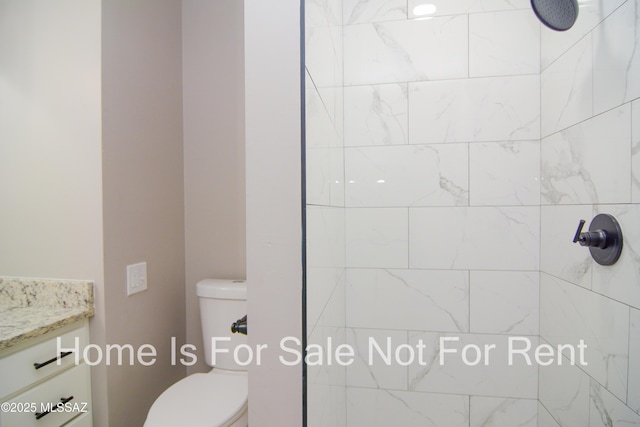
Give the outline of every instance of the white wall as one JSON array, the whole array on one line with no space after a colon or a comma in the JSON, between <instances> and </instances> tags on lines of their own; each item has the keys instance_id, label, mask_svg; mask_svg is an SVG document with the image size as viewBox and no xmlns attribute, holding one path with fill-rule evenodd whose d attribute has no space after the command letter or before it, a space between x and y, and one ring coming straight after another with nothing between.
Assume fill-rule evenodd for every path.
<instances>
[{"instance_id":1,"label":"white wall","mask_svg":"<svg viewBox=\"0 0 640 427\"><path fill-rule=\"evenodd\" d=\"M301 258L301 164L300 21L300 6L298 1L265 2L261 0L246 0L245 5L245 66L247 210L247 261L249 344L266 344L273 351L266 353L261 365L251 366L249 372L249 424L255 427L299 427L302 422L302 366L286 367L277 360L280 339L289 336L301 338L302 263Z\"/></svg>"},{"instance_id":2,"label":"white wall","mask_svg":"<svg viewBox=\"0 0 640 427\"><path fill-rule=\"evenodd\" d=\"M154 344L161 354L156 367L107 367L102 364L92 368L94 426L141 424L150 404L159 393L186 373L184 367L168 367L168 348L171 335L184 342L184 268L180 8L175 2L108 2L59 0L54 2L10 1L0 1L0 76L0 198L0 275L94 280L97 313L91 320L91 342L102 347L107 343ZM125 265L144 260L148 262L149 292L126 298ZM158 318L157 312L172 313Z\"/></svg>"},{"instance_id":3,"label":"white wall","mask_svg":"<svg viewBox=\"0 0 640 427\"><path fill-rule=\"evenodd\" d=\"M94 280L96 313L91 322L91 340L99 345L104 345L105 301L103 285L102 184L101 125L101 2L97 0L61 0L53 2L1 0L0 5L0 201L0 275L11 276ZM105 366L92 368L94 412L97 418L106 420L107 405Z\"/></svg>"},{"instance_id":4,"label":"white wall","mask_svg":"<svg viewBox=\"0 0 640 427\"><path fill-rule=\"evenodd\" d=\"M53 3L2 0L0 4L0 50L1 54L0 101L0 192L2 199L0 214L0 274L18 276L95 279L102 277L102 223L101 158L100 1L67 1Z\"/></svg>"}]
</instances>

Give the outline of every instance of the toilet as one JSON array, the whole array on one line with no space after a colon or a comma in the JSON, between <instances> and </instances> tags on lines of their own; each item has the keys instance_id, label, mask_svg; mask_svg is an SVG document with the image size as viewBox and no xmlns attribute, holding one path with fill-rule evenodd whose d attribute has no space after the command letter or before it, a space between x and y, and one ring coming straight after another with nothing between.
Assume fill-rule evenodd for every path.
<instances>
[{"instance_id":1,"label":"toilet","mask_svg":"<svg viewBox=\"0 0 640 427\"><path fill-rule=\"evenodd\" d=\"M173 427L178 426L201 427L248 427L248 380L246 367L241 366L236 363L233 356L234 348L241 344L246 344L246 335L231 333L231 325L246 314L246 283L241 281L206 279L197 283L196 288L200 303L200 310L206 363L214 369L206 373L198 373L190 375L174 384L162 393L155 401L148 412L144 427ZM215 355L215 367L212 363L212 337L224 338L216 341L218 350L229 349L227 353L218 351Z\"/></svg>"}]
</instances>

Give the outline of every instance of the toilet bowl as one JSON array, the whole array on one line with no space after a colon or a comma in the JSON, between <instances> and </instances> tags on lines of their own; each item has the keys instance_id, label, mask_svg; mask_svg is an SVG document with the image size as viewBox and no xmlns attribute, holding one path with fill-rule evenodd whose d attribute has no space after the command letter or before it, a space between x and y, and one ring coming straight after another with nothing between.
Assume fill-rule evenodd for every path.
<instances>
[{"instance_id":1,"label":"toilet bowl","mask_svg":"<svg viewBox=\"0 0 640 427\"><path fill-rule=\"evenodd\" d=\"M173 427L178 426L201 427L248 427L248 380L246 368L237 364L233 357L233 350L237 345L246 344L246 335L232 334L230 328L231 324L246 314L246 285L244 281L234 281L205 279L196 285L200 306L205 358L208 365L214 368L207 373L198 373L190 375L174 384L163 392L155 401L148 412L144 427ZM215 367L212 358L212 338L218 337L228 351L215 353Z\"/></svg>"},{"instance_id":2,"label":"toilet bowl","mask_svg":"<svg viewBox=\"0 0 640 427\"><path fill-rule=\"evenodd\" d=\"M176 383L166 390L156 399L149 412L144 427L180 426L199 427L244 427L248 426L247 383L247 374L214 369L208 373L201 373L193 374Z\"/></svg>"}]
</instances>

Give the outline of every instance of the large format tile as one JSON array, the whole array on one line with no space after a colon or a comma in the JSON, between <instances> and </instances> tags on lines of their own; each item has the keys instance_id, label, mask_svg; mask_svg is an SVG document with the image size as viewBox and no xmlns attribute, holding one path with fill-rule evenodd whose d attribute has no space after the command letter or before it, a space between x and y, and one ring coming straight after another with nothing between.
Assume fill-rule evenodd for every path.
<instances>
[{"instance_id":1,"label":"large format tile","mask_svg":"<svg viewBox=\"0 0 640 427\"><path fill-rule=\"evenodd\" d=\"M539 209L535 207L473 207L469 208L410 208L409 213L409 227L410 267L415 268L438 269L506 270L537 270L539 265Z\"/></svg>"},{"instance_id":2,"label":"large format tile","mask_svg":"<svg viewBox=\"0 0 640 427\"><path fill-rule=\"evenodd\" d=\"M554 346L561 345L572 345L575 349L582 339L586 347L584 351L586 365L582 364L576 351L575 361L586 373L605 386L619 398L626 401L628 364L629 308L618 302L580 287L542 273L541 278L541 286L540 335Z\"/></svg>"},{"instance_id":3,"label":"large format tile","mask_svg":"<svg viewBox=\"0 0 640 427\"><path fill-rule=\"evenodd\" d=\"M307 393L308 403L307 410L309 426L320 427L346 427L346 368L337 364L330 365L324 364L322 365L308 365L306 373L307 381ZM345 343L345 328L335 328L317 327L309 338L309 344L322 345L330 336L334 341L335 346Z\"/></svg>"},{"instance_id":4,"label":"large format tile","mask_svg":"<svg viewBox=\"0 0 640 427\"><path fill-rule=\"evenodd\" d=\"M312 28L326 26L337 26L342 24L342 0L304 0L305 10L305 27Z\"/></svg>"},{"instance_id":5,"label":"large format tile","mask_svg":"<svg viewBox=\"0 0 640 427\"><path fill-rule=\"evenodd\" d=\"M306 354L308 383L341 386L346 385L346 367L341 364L335 362L327 363L326 360L321 360L310 352ZM308 338L307 344L307 348L312 349L321 348L327 350L329 340L334 348L347 343L346 332L345 327L317 326ZM317 351L313 354L319 354Z\"/></svg>"},{"instance_id":6,"label":"large format tile","mask_svg":"<svg viewBox=\"0 0 640 427\"><path fill-rule=\"evenodd\" d=\"M408 0L409 12L409 17L413 17L418 18L422 17L476 13L509 10L526 9L530 8L529 0L458 0L454 1L448 0Z\"/></svg>"},{"instance_id":7,"label":"large format tile","mask_svg":"<svg viewBox=\"0 0 640 427\"><path fill-rule=\"evenodd\" d=\"M347 388L347 426L352 427L387 427L391 426L414 427L469 427L469 398L465 396L457 396L442 394L416 393L412 392L368 389L362 388Z\"/></svg>"},{"instance_id":8,"label":"large format tile","mask_svg":"<svg viewBox=\"0 0 640 427\"><path fill-rule=\"evenodd\" d=\"M470 275L470 332L480 333L534 335L538 335L539 327L538 323L539 301L539 273L535 272L472 271Z\"/></svg>"},{"instance_id":9,"label":"large format tile","mask_svg":"<svg viewBox=\"0 0 640 427\"><path fill-rule=\"evenodd\" d=\"M571 29L563 32L555 31L545 26L541 27L541 63L543 70L547 67L567 51L621 5L627 0L580 0L579 4L580 8L578 18Z\"/></svg>"},{"instance_id":10,"label":"large format tile","mask_svg":"<svg viewBox=\"0 0 640 427\"><path fill-rule=\"evenodd\" d=\"M589 427L628 426L636 426L640 425L640 415L631 410L605 388L601 386L598 382L591 380L591 398L589 416Z\"/></svg>"},{"instance_id":11,"label":"large format tile","mask_svg":"<svg viewBox=\"0 0 640 427\"><path fill-rule=\"evenodd\" d=\"M339 26L323 26L319 27L310 27L305 30L305 66L314 82L317 87L339 87L343 85L343 27Z\"/></svg>"},{"instance_id":12,"label":"large format tile","mask_svg":"<svg viewBox=\"0 0 640 427\"><path fill-rule=\"evenodd\" d=\"M458 142L526 140L538 139L540 130L539 75L527 75L525 76L511 76L413 83L409 83L409 140L412 144Z\"/></svg>"},{"instance_id":13,"label":"large format tile","mask_svg":"<svg viewBox=\"0 0 640 427\"><path fill-rule=\"evenodd\" d=\"M589 250L572 241L581 219L590 222L593 210L592 205L555 205L555 206L541 206L541 258L540 265L541 271L586 288L591 288L593 262Z\"/></svg>"},{"instance_id":14,"label":"large format tile","mask_svg":"<svg viewBox=\"0 0 640 427\"><path fill-rule=\"evenodd\" d=\"M430 332L409 332L409 345L417 348L420 344L424 345L423 360L416 359L409 367L409 389L413 391L436 392L457 394L536 399L537 393L538 365L534 362L529 366L523 356L517 354L509 363L509 337L504 335L464 334L445 334ZM458 341L444 341L445 349L450 350L456 349L457 353L441 353L440 340L441 336L445 339L458 339ZM528 337L533 347L537 346L538 337ZM477 346L479 354L471 347L464 353L465 346ZM486 353L485 346L495 346Z\"/></svg>"},{"instance_id":15,"label":"large format tile","mask_svg":"<svg viewBox=\"0 0 640 427\"><path fill-rule=\"evenodd\" d=\"M640 310L630 309L630 326L629 359L628 388L627 405L638 413L640 413Z\"/></svg>"},{"instance_id":16,"label":"large format tile","mask_svg":"<svg viewBox=\"0 0 640 427\"><path fill-rule=\"evenodd\" d=\"M305 124L306 128L305 139L306 149L317 148L342 147L343 143L342 130L338 120L339 113L330 107L340 102L334 98L340 98L340 90L324 90L321 92L312 82L307 73L307 88L305 94Z\"/></svg>"},{"instance_id":17,"label":"large format tile","mask_svg":"<svg viewBox=\"0 0 640 427\"><path fill-rule=\"evenodd\" d=\"M469 16L469 70L470 77L531 74L540 74L540 23L530 10L511 11L475 14Z\"/></svg>"},{"instance_id":18,"label":"large format tile","mask_svg":"<svg viewBox=\"0 0 640 427\"><path fill-rule=\"evenodd\" d=\"M518 399L470 396L470 427L505 427L509 426L528 427L538 427L537 419L538 401L534 399Z\"/></svg>"},{"instance_id":19,"label":"large format tile","mask_svg":"<svg viewBox=\"0 0 640 427\"><path fill-rule=\"evenodd\" d=\"M640 205L629 205L614 205L596 206L596 213L605 213L613 215L619 223L623 233L623 248L619 259L613 266L602 266L594 262L593 267L593 277L592 290L634 307L640 308Z\"/></svg>"},{"instance_id":20,"label":"large format tile","mask_svg":"<svg viewBox=\"0 0 640 427\"><path fill-rule=\"evenodd\" d=\"M308 148L306 151L306 190L307 204L312 205L337 206L344 206L344 152L342 148Z\"/></svg>"},{"instance_id":21,"label":"large format tile","mask_svg":"<svg viewBox=\"0 0 640 427\"><path fill-rule=\"evenodd\" d=\"M344 0L343 4L344 24L347 25L376 22L394 20L406 20L407 16L407 0L369 0L365 1L357 0Z\"/></svg>"},{"instance_id":22,"label":"large format tile","mask_svg":"<svg viewBox=\"0 0 640 427\"><path fill-rule=\"evenodd\" d=\"M592 118L582 123L543 139L541 143L542 175L542 200L544 204L582 204L629 203L631 196L631 116L630 105L626 104L618 108Z\"/></svg>"},{"instance_id":23,"label":"large format tile","mask_svg":"<svg viewBox=\"0 0 640 427\"><path fill-rule=\"evenodd\" d=\"M632 149L631 153L632 159L632 203L640 203L640 99L639 99L631 103L632 113Z\"/></svg>"},{"instance_id":24,"label":"large format tile","mask_svg":"<svg viewBox=\"0 0 640 427\"><path fill-rule=\"evenodd\" d=\"M423 146L407 145L403 146L347 148L345 152L346 205L356 207L442 206L468 206L468 144L448 144Z\"/></svg>"},{"instance_id":25,"label":"large format tile","mask_svg":"<svg viewBox=\"0 0 640 427\"><path fill-rule=\"evenodd\" d=\"M308 427L346 427L346 387L342 386L333 386L314 384L309 384L307 390L307 398L308 402L307 406L308 422Z\"/></svg>"},{"instance_id":26,"label":"large format tile","mask_svg":"<svg viewBox=\"0 0 640 427\"><path fill-rule=\"evenodd\" d=\"M463 271L382 269L347 269L347 326L351 327L408 330L423 330L461 332L469 332L469 283L468 272Z\"/></svg>"},{"instance_id":27,"label":"large format tile","mask_svg":"<svg viewBox=\"0 0 640 427\"><path fill-rule=\"evenodd\" d=\"M307 299L306 311L307 317L307 329L308 333L312 333L314 328L319 324L325 326L345 326L345 270L342 268L333 268L307 267L307 281L306 285Z\"/></svg>"},{"instance_id":28,"label":"large format tile","mask_svg":"<svg viewBox=\"0 0 640 427\"><path fill-rule=\"evenodd\" d=\"M516 141L514 142L490 143L480 143L470 144L469 150L470 200L470 205L487 205L491 206L510 205L540 205L540 147L538 141Z\"/></svg>"},{"instance_id":29,"label":"large format tile","mask_svg":"<svg viewBox=\"0 0 640 427\"><path fill-rule=\"evenodd\" d=\"M592 116L593 105L592 86L592 63L591 34L577 43L565 54L541 73L541 90L540 94L542 117L542 136L547 136L555 132L571 126Z\"/></svg>"},{"instance_id":30,"label":"large format tile","mask_svg":"<svg viewBox=\"0 0 640 427\"><path fill-rule=\"evenodd\" d=\"M307 386L307 413L308 427L347 427L346 420L346 387L343 385L334 385L318 384L309 382Z\"/></svg>"},{"instance_id":31,"label":"large format tile","mask_svg":"<svg viewBox=\"0 0 640 427\"><path fill-rule=\"evenodd\" d=\"M640 5L638 1L631 0L626 2L593 31L593 80L594 114L599 113L640 97L640 33L638 29L640 25Z\"/></svg>"},{"instance_id":32,"label":"large format tile","mask_svg":"<svg viewBox=\"0 0 640 427\"><path fill-rule=\"evenodd\" d=\"M540 403L538 403L538 417L537 415L538 422L537 427L561 427L545 407Z\"/></svg>"},{"instance_id":33,"label":"large format tile","mask_svg":"<svg viewBox=\"0 0 640 427\"><path fill-rule=\"evenodd\" d=\"M344 130L345 146L395 145L408 143L408 127L407 84L368 85L348 87L344 89L344 105L345 125Z\"/></svg>"},{"instance_id":34,"label":"large format tile","mask_svg":"<svg viewBox=\"0 0 640 427\"><path fill-rule=\"evenodd\" d=\"M345 266L345 215L344 208L313 206L307 206L307 239L308 265L311 267L335 267L340 268Z\"/></svg>"},{"instance_id":35,"label":"large format tile","mask_svg":"<svg viewBox=\"0 0 640 427\"><path fill-rule=\"evenodd\" d=\"M407 332L381 329L362 329L348 328L347 333L347 342L355 352L354 362L347 367L347 387L361 387L392 390L407 390L407 368L400 363L388 363L378 356L372 346L374 342L386 351L387 345L394 351L400 346L407 345ZM400 351L399 358L406 357Z\"/></svg>"},{"instance_id":36,"label":"large format tile","mask_svg":"<svg viewBox=\"0 0 640 427\"><path fill-rule=\"evenodd\" d=\"M425 20L397 21L352 25L344 27L344 73L346 85L358 85L468 77L468 32L466 15Z\"/></svg>"},{"instance_id":37,"label":"large format tile","mask_svg":"<svg viewBox=\"0 0 640 427\"><path fill-rule=\"evenodd\" d=\"M565 358L562 365L555 363L545 366L539 366L539 401L561 427L582 426L588 426L589 415L590 377L575 365L570 365ZM555 425L549 420L548 424Z\"/></svg>"},{"instance_id":38,"label":"large format tile","mask_svg":"<svg viewBox=\"0 0 640 427\"><path fill-rule=\"evenodd\" d=\"M408 264L408 213L406 208L346 208L346 267L399 268L406 268Z\"/></svg>"},{"instance_id":39,"label":"large format tile","mask_svg":"<svg viewBox=\"0 0 640 427\"><path fill-rule=\"evenodd\" d=\"M329 146L335 146L344 147L344 88L340 86L337 87L317 87L317 91L322 103L322 107L326 112L331 122L337 136L337 140Z\"/></svg>"}]
</instances>

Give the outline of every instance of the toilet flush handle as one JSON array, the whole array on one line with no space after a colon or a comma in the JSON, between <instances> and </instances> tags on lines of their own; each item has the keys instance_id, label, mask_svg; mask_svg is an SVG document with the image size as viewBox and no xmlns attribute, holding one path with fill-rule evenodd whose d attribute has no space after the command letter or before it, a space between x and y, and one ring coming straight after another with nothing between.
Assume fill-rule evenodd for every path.
<instances>
[{"instance_id":1,"label":"toilet flush handle","mask_svg":"<svg viewBox=\"0 0 640 427\"><path fill-rule=\"evenodd\" d=\"M240 319L233 323L232 322L231 328L231 332L234 333L238 333L242 334L247 335L247 314Z\"/></svg>"}]
</instances>

